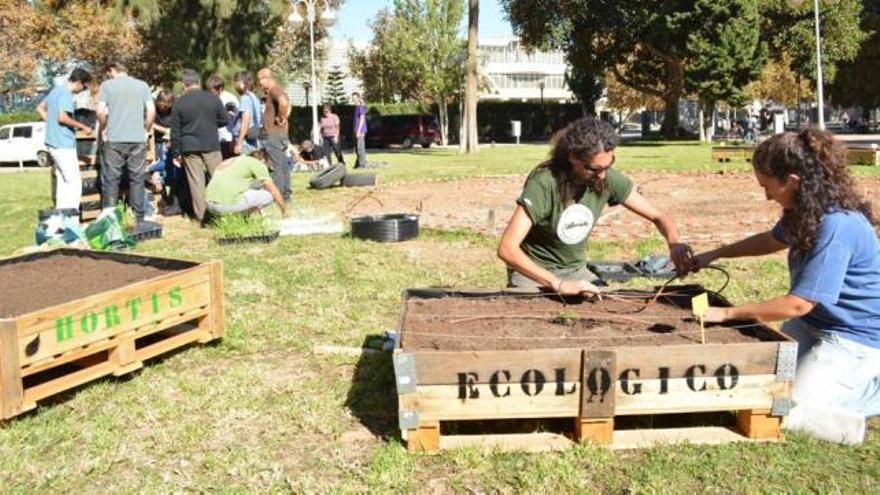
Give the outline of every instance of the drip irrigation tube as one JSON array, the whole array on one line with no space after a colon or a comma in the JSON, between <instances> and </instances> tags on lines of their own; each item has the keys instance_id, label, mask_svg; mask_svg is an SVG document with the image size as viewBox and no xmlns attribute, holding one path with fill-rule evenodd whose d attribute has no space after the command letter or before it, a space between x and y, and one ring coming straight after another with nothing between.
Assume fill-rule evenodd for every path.
<instances>
[{"instance_id":1,"label":"drip irrigation tube","mask_svg":"<svg viewBox=\"0 0 880 495\"><path fill-rule=\"evenodd\" d=\"M419 234L418 216L411 214L387 214L357 217L351 220L351 232L354 237L381 242L395 242L404 241L415 237Z\"/></svg>"}]
</instances>

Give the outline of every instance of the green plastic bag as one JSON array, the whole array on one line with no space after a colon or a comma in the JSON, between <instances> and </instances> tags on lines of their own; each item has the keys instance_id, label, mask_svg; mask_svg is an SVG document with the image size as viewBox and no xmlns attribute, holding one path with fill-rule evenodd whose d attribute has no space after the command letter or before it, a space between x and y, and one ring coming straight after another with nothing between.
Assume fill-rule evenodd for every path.
<instances>
[{"instance_id":1,"label":"green plastic bag","mask_svg":"<svg viewBox=\"0 0 880 495\"><path fill-rule=\"evenodd\" d=\"M120 250L134 246L135 242L129 235L122 223L122 213L118 207L113 209L105 209L85 230L86 237L91 248L98 250Z\"/></svg>"}]
</instances>

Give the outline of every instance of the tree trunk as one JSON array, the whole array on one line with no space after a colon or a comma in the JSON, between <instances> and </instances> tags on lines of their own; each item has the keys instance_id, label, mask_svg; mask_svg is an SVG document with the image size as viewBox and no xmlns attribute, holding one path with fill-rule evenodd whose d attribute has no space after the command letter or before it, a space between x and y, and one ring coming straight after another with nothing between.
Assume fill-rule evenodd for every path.
<instances>
[{"instance_id":1,"label":"tree trunk","mask_svg":"<svg viewBox=\"0 0 880 495\"><path fill-rule=\"evenodd\" d=\"M698 110L699 130L699 136L700 142L707 142L706 133L705 120L704 109L704 105L701 103Z\"/></svg>"},{"instance_id":2,"label":"tree trunk","mask_svg":"<svg viewBox=\"0 0 880 495\"><path fill-rule=\"evenodd\" d=\"M663 95L663 99L665 104L664 117L664 121L661 127L661 132L666 138L671 139L679 137L679 101L684 89L684 79L683 64L681 60L673 59L666 62L666 87Z\"/></svg>"},{"instance_id":3,"label":"tree trunk","mask_svg":"<svg viewBox=\"0 0 880 495\"><path fill-rule=\"evenodd\" d=\"M477 104L477 93L478 89L477 62L478 21L479 13L479 0L468 0L469 8L468 48L467 57L467 72L465 94L465 126L466 134L464 138L464 151L468 153L478 153Z\"/></svg>"},{"instance_id":4,"label":"tree trunk","mask_svg":"<svg viewBox=\"0 0 880 495\"><path fill-rule=\"evenodd\" d=\"M446 95L440 95L437 100L440 124L441 140L441 145L445 147L448 143L448 132L449 128L448 123L448 109Z\"/></svg>"}]
</instances>

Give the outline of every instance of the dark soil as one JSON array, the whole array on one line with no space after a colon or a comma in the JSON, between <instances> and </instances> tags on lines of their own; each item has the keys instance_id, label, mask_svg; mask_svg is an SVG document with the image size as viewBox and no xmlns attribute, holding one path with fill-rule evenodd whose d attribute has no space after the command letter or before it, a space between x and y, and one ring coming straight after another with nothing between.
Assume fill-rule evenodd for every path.
<instances>
[{"instance_id":1,"label":"dark soil","mask_svg":"<svg viewBox=\"0 0 880 495\"><path fill-rule=\"evenodd\" d=\"M45 257L21 262L7 263L0 266L0 318L9 318L95 294L174 272L176 268L147 265L139 263L129 263L108 259L99 259L89 256L55 254Z\"/></svg>"},{"instance_id":2,"label":"dark soil","mask_svg":"<svg viewBox=\"0 0 880 495\"><path fill-rule=\"evenodd\" d=\"M602 301L572 300L565 302L554 296L514 295L475 297L412 298L406 301L402 332L402 347L407 350L522 350L538 348L611 347L684 345L700 343L700 325L692 315L690 304L691 294L663 296L651 304L651 292L617 291ZM720 325L706 325L706 343L739 343L778 339L766 327L748 322L730 322Z\"/></svg>"}]
</instances>

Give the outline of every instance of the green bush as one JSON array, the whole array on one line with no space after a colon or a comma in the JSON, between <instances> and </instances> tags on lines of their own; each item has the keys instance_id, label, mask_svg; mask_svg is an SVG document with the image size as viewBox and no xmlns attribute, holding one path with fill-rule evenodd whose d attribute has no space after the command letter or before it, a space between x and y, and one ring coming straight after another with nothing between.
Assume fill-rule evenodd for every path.
<instances>
[{"instance_id":1,"label":"green bush","mask_svg":"<svg viewBox=\"0 0 880 495\"><path fill-rule=\"evenodd\" d=\"M35 112L31 112L21 111L23 112L0 113L0 126L10 124L39 121L41 120L40 116Z\"/></svg>"}]
</instances>

